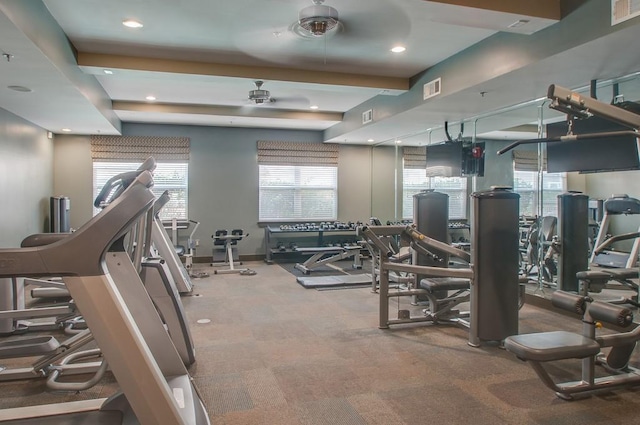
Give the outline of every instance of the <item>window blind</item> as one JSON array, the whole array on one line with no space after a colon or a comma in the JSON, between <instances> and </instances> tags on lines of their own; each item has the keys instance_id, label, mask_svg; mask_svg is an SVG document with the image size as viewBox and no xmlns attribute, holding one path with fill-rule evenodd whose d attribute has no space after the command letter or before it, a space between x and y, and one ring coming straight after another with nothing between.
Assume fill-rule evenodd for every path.
<instances>
[{"instance_id":1,"label":"window blind","mask_svg":"<svg viewBox=\"0 0 640 425\"><path fill-rule=\"evenodd\" d=\"M275 141L257 141L258 159L258 164L287 165L315 165L338 166L339 145L335 144L314 143Z\"/></svg>"},{"instance_id":2,"label":"window blind","mask_svg":"<svg viewBox=\"0 0 640 425\"><path fill-rule=\"evenodd\" d=\"M152 155L158 161L188 161L190 154L190 139L186 137L133 136L109 136L93 135L91 138L91 152L92 160L105 162L110 161L120 162L135 161L143 161Z\"/></svg>"},{"instance_id":3,"label":"window blind","mask_svg":"<svg viewBox=\"0 0 640 425\"><path fill-rule=\"evenodd\" d=\"M257 141L259 173L259 221L328 221L337 219L337 171L339 148L338 144L332 144L274 141Z\"/></svg>"},{"instance_id":4,"label":"window blind","mask_svg":"<svg viewBox=\"0 0 640 425\"><path fill-rule=\"evenodd\" d=\"M403 147L403 167L406 169L419 169L426 170L426 147Z\"/></svg>"},{"instance_id":5,"label":"window blind","mask_svg":"<svg viewBox=\"0 0 640 425\"><path fill-rule=\"evenodd\" d=\"M188 162L157 162L154 174L154 185L152 188L153 193L158 197L166 190L169 192L170 200L160 211L160 218L167 220L174 218L183 219L188 219ZM142 162L128 162L96 161L93 164L93 199L95 199L102 188L109 179L118 174L136 170ZM101 210L94 208L94 216Z\"/></svg>"},{"instance_id":6,"label":"window blind","mask_svg":"<svg viewBox=\"0 0 640 425\"><path fill-rule=\"evenodd\" d=\"M461 219L466 218L467 192L467 178L463 177L427 177L424 169L411 169L403 168L403 200L402 209L403 219L409 219L413 218L413 196L423 190L428 189L433 189L449 195L449 219Z\"/></svg>"},{"instance_id":7,"label":"window blind","mask_svg":"<svg viewBox=\"0 0 640 425\"><path fill-rule=\"evenodd\" d=\"M531 171L536 172L539 170L538 163L538 154L537 150L514 150L512 153L514 168L514 170L519 171ZM542 170L546 170L546 152L543 156Z\"/></svg>"},{"instance_id":8,"label":"window blind","mask_svg":"<svg viewBox=\"0 0 640 425\"><path fill-rule=\"evenodd\" d=\"M566 173L543 173L543 179L542 192L539 186L538 173L533 171L522 171L514 170L514 191L520 194L520 215L531 216L535 216L539 214L540 195L542 194L542 216L548 215L557 216L557 196L562 193L566 192Z\"/></svg>"}]
</instances>

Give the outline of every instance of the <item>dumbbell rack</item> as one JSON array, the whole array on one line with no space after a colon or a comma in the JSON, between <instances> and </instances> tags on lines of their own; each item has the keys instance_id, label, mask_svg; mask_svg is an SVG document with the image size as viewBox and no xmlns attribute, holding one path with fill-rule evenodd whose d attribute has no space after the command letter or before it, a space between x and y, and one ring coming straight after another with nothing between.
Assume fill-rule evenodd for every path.
<instances>
[{"instance_id":1,"label":"dumbbell rack","mask_svg":"<svg viewBox=\"0 0 640 425\"><path fill-rule=\"evenodd\" d=\"M292 228L282 228L273 226L265 226L265 263L272 264L275 256L282 254L288 254L295 253L295 250L288 246L281 250L275 246L276 241L275 239L288 234L291 235L291 241L295 242L298 236L306 236L313 237L315 234L314 246L321 247L325 245L325 235L348 235L348 239L353 239L354 243L357 240L355 228L341 229L329 229L317 227L311 229L303 230Z\"/></svg>"}]
</instances>

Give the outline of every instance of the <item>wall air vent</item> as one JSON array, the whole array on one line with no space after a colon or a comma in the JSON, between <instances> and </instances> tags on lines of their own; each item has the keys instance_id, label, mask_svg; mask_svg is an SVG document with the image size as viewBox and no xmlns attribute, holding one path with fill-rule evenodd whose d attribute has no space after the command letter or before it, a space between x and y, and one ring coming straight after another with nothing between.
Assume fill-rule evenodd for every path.
<instances>
[{"instance_id":1,"label":"wall air vent","mask_svg":"<svg viewBox=\"0 0 640 425\"><path fill-rule=\"evenodd\" d=\"M640 15L640 8L636 0L611 0L611 10L612 14L611 19L611 26L615 25Z\"/></svg>"},{"instance_id":2,"label":"wall air vent","mask_svg":"<svg viewBox=\"0 0 640 425\"><path fill-rule=\"evenodd\" d=\"M437 95L441 94L441 77L424 84L423 89L423 100L426 100Z\"/></svg>"},{"instance_id":3,"label":"wall air vent","mask_svg":"<svg viewBox=\"0 0 640 425\"><path fill-rule=\"evenodd\" d=\"M373 113L372 109L371 109L364 112L363 111L362 118L362 124L366 124L372 122L373 120Z\"/></svg>"}]
</instances>

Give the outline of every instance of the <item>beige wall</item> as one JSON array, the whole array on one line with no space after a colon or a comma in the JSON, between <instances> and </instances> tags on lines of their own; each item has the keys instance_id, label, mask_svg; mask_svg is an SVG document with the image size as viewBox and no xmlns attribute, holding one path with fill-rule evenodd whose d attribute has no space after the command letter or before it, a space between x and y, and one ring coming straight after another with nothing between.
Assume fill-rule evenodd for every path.
<instances>
[{"instance_id":1,"label":"beige wall","mask_svg":"<svg viewBox=\"0 0 640 425\"><path fill-rule=\"evenodd\" d=\"M56 135L54 141L54 193L70 197L71 207L70 215L71 228L78 229L92 217L92 182L93 178L89 136Z\"/></svg>"},{"instance_id":2,"label":"beige wall","mask_svg":"<svg viewBox=\"0 0 640 425\"><path fill-rule=\"evenodd\" d=\"M53 143L47 137L46 131L0 108L0 195L3 200L0 210L0 247L18 247L23 238L34 233L40 233L48 229L49 197L53 195Z\"/></svg>"},{"instance_id":3,"label":"beige wall","mask_svg":"<svg viewBox=\"0 0 640 425\"><path fill-rule=\"evenodd\" d=\"M198 256L210 256L211 236L216 229L241 227L251 236L238 247L242 255L259 255L264 253L263 237L265 232L258 224L258 204L256 140L320 141L320 136L315 132L159 125L125 124L125 135L154 135L187 136L193 141L191 146L189 206L190 217L202 223L195 237L201 240ZM373 215L384 221L396 219L396 208L394 204L394 193L401 197L401 181L396 181L395 171L398 158L395 146L340 146L338 219L344 221L366 221ZM75 229L88 220L92 213L92 175L89 136L55 136L53 193L71 197L71 224ZM568 173L568 189L581 191L592 197L607 197L614 193L627 193L640 198L640 171L630 172L587 174ZM613 224L616 232L636 230L639 224L635 217L622 217ZM498 168L495 160L488 162L487 185L496 184L492 176ZM398 202L398 215L402 211ZM399 190L394 190L397 183Z\"/></svg>"},{"instance_id":4,"label":"beige wall","mask_svg":"<svg viewBox=\"0 0 640 425\"><path fill-rule=\"evenodd\" d=\"M191 137L191 157L189 167L189 217L201 223L195 238L201 240L196 256L211 256L211 235L218 229L242 228L251 235L237 246L241 255L260 255L264 253L264 229L258 225L258 174L256 140L275 140L317 142L321 141L319 132L279 130L160 125L125 124L124 134L130 136L155 135ZM341 146L338 172L339 180L338 219L342 221L367 221L372 212L372 196L376 199L375 205L380 205L385 218L390 209L392 219L393 212L393 179L386 174L393 176L393 156L372 156L372 149L368 146ZM92 213L92 173L89 136L58 136L55 141L55 191L71 198L73 227L78 227L89 219ZM377 184L372 185L372 175Z\"/></svg>"}]
</instances>

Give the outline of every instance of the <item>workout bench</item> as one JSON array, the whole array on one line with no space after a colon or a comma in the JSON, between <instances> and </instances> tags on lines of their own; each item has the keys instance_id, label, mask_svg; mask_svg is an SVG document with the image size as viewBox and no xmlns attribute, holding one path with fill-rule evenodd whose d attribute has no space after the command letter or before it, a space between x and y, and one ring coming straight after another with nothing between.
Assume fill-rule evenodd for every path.
<instances>
[{"instance_id":1,"label":"workout bench","mask_svg":"<svg viewBox=\"0 0 640 425\"><path fill-rule=\"evenodd\" d=\"M298 252L302 254L311 254L311 257L303 263L297 263L294 268L299 270L305 274L309 274L312 270L327 264L348 258L353 257L353 263L352 267L355 269L362 269L361 253L362 246L358 244L356 245L349 245L342 247L301 247L295 248L295 252Z\"/></svg>"}]
</instances>

